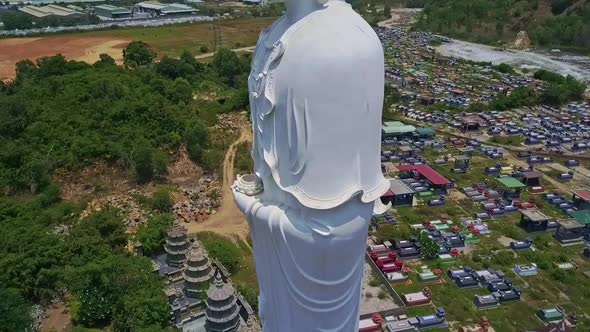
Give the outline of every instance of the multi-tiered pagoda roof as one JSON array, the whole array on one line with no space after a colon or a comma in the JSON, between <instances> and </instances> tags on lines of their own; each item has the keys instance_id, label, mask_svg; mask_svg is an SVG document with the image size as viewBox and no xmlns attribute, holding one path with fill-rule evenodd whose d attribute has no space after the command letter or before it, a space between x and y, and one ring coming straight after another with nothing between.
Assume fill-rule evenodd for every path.
<instances>
[{"instance_id":1,"label":"multi-tiered pagoda roof","mask_svg":"<svg viewBox=\"0 0 590 332\"><path fill-rule=\"evenodd\" d=\"M197 298L202 291L204 291L204 286L208 284L213 277L214 271L206 254L197 241L193 245L192 249L186 262L186 267L183 274L185 289L187 296Z\"/></svg>"},{"instance_id":2,"label":"multi-tiered pagoda roof","mask_svg":"<svg viewBox=\"0 0 590 332\"><path fill-rule=\"evenodd\" d=\"M207 292L206 329L209 332L236 332L240 327L240 322L239 308L234 289L231 284L224 282L220 271L216 269L214 281L210 286Z\"/></svg>"},{"instance_id":3,"label":"multi-tiered pagoda roof","mask_svg":"<svg viewBox=\"0 0 590 332\"><path fill-rule=\"evenodd\" d=\"M171 229L167 234L165 246L165 250L167 254L167 263L171 266L178 267L183 265L192 246L191 242L188 238L186 228L175 222Z\"/></svg>"}]
</instances>

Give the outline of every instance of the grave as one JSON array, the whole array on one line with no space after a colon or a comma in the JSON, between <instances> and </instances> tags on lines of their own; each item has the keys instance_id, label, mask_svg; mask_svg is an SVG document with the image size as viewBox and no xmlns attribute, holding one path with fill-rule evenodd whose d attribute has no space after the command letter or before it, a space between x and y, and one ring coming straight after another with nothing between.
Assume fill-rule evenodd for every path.
<instances>
[{"instance_id":1,"label":"grave","mask_svg":"<svg viewBox=\"0 0 590 332\"><path fill-rule=\"evenodd\" d=\"M487 309L494 308L499 306L499 302L497 298L492 295L475 295L474 298L474 303L477 308L481 310L483 309Z\"/></svg>"},{"instance_id":2,"label":"grave","mask_svg":"<svg viewBox=\"0 0 590 332\"><path fill-rule=\"evenodd\" d=\"M432 295L431 290L427 287L425 287L421 292L402 294L402 299L404 302L408 307L415 306L419 306L429 304L431 303L431 299Z\"/></svg>"},{"instance_id":3,"label":"grave","mask_svg":"<svg viewBox=\"0 0 590 332\"><path fill-rule=\"evenodd\" d=\"M552 307L548 308L544 308L546 309L541 308L537 310L536 315L539 319L546 323L562 320L564 316L563 312L557 307Z\"/></svg>"},{"instance_id":4,"label":"grave","mask_svg":"<svg viewBox=\"0 0 590 332\"><path fill-rule=\"evenodd\" d=\"M530 233L551 231L555 231L559 227L558 223L554 222L551 218L547 216L537 209L520 209L521 217L519 224L521 228Z\"/></svg>"},{"instance_id":5,"label":"grave","mask_svg":"<svg viewBox=\"0 0 590 332\"><path fill-rule=\"evenodd\" d=\"M529 265L522 265L516 264L514 268L514 273L522 277L527 276L533 276L538 274L537 266L534 262Z\"/></svg>"}]
</instances>

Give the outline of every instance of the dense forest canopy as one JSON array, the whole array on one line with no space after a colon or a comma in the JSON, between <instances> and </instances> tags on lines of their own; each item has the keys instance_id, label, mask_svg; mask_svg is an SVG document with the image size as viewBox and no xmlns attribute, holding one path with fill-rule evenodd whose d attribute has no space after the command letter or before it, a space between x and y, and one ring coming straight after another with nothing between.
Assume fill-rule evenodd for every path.
<instances>
[{"instance_id":1,"label":"dense forest canopy","mask_svg":"<svg viewBox=\"0 0 590 332\"><path fill-rule=\"evenodd\" d=\"M69 60L60 55L17 63L15 80L0 84L0 233L0 332L24 331L32 327L31 304L46 304L57 296L67 297L73 321L79 326L90 327L109 326L116 331L167 331L170 325L169 308L161 280L153 274L150 259L129 254L127 247L132 235L126 234L122 213L115 209L103 209L81 219L85 202L61 202L60 188L50 182L54 170L75 171L101 159L127 171L140 183L166 173L167 159L185 145L192 159L211 171L218 167L219 160L208 158L210 154L219 155L214 143L210 142L209 127L215 123L216 114L247 109L247 91L246 82L250 60L227 50L219 50L210 64L198 63L190 53L185 53L178 59L164 57L158 60L148 44L133 41L125 50L125 67L117 66L111 57L103 54L94 65ZM135 237L145 243L148 254L161 248L163 234L174 218L167 214L172 203L166 192L155 192L149 204L151 219ZM211 89L224 92L216 98L201 100L193 98L193 94L204 93Z\"/></svg>"},{"instance_id":2,"label":"dense forest canopy","mask_svg":"<svg viewBox=\"0 0 590 332\"><path fill-rule=\"evenodd\" d=\"M427 0L415 28L421 30L431 31L454 37L485 43L495 44L499 41L508 41L515 37L518 32L522 30L528 31L534 44L543 47L560 47L581 50L586 52L590 50L590 2L586 1L554 0L474 0L470 1L452 0Z\"/></svg>"},{"instance_id":3,"label":"dense forest canopy","mask_svg":"<svg viewBox=\"0 0 590 332\"><path fill-rule=\"evenodd\" d=\"M138 175L146 180L159 174L156 165L150 165L164 151L172 151L182 144L188 144L189 151L196 161L201 161L208 148L206 128L198 113L206 111L221 112L247 108L247 90L245 85L248 63L229 51L220 51L211 66L196 62L189 53L178 59L164 58L156 64L144 44L131 43L124 61L137 69L129 70L115 65L114 60L106 55L101 56L101 60L92 65L81 62L68 61L61 55L39 59L36 63L26 60L16 64L16 80L1 87L0 93L0 188L11 191L28 190L34 192L48 184L51 171L58 168L73 169L82 167L95 160L106 160L130 168L139 166ZM211 84L223 86L228 95L221 105L214 101L195 110L192 91Z\"/></svg>"}]
</instances>

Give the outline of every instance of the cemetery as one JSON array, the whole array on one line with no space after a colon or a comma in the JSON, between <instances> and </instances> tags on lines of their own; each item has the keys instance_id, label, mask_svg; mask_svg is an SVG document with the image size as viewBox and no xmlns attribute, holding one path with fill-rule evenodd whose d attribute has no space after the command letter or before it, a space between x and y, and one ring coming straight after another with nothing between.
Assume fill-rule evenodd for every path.
<instances>
[{"instance_id":1,"label":"cemetery","mask_svg":"<svg viewBox=\"0 0 590 332\"><path fill-rule=\"evenodd\" d=\"M400 317L385 317L386 331L414 331L420 329L406 317L419 317L429 310L444 308L446 320L479 322L485 309L487 323L499 331L521 331L548 326L540 317L538 303L561 308L563 316L574 315L579 326L590 330L590 319L582 318L590 313L590 303L580 290L590 291L590 236L587 230L590 218L590 190L586 189L590 181L590 102L578 101L559 106L537 105L496 109L483 106L523 88L538 91L547 84L529 73L500 71L494 66L446 57L436 53L431 45L449 42L444 37L394 27L377 29L385 50L386 84L399 94L399 102L383 112L381 161L383 172L390 181L390 190L380 200L392 206L384 216L375 216L372 225L367 258L378 262L380 271L405 305L407 315Z\"/></svg>"},{"instance_id":2,"label":"cemetery","mask_svg":"<svg viewBox=\"0 0 590 332\"><path fill-rule=\"evenodd\" d=\"M586 215L572 204L581 197L574 197L546 177L554 175L543 167L530 168L528 162L538 163L534 154L520 154L503 149L492 148L485 143L471 139L457 140L438 130L436 136L427 140L416 135L384 139L382 149L383 168L390 181L390 190L381 199L382 203L391 204L390 210L382 216L375 217L372 223L373 231L378 233L380 227L408 228L400 236L371 244L367 250L368 254L401 299L410 317L415 311L418 317L423 311L419 308L438 306L445 308L447 318L465 315L465 309L457 310L465 303L472 307L466 312L475 319L481 317L481 310L485 310L494 326L512 328L509 317L517 317L512 308L523 311L524 318L518 315L522 327L539 325L536 309L528 307L525 300L532 296L538 296L539 289L548 287L553 290L555 270L579 273L590 270L590 266L576 262L575 270L564 270L568 262L559 261L557 255L583 258L584 248L565 246L561 243L585 243L586 226L577 220L585 221ZM390 331L411 331L415 326L402 319L393 321L389 318L384 319ZM570 310L576 310L574 305L550 296L551 305L565 305ZM522 278L534 278L534 282L524 283ZM554 166L548 160L539 164ZM578 296L572 291L569 296Z\"/></svg>"}]
</instances>

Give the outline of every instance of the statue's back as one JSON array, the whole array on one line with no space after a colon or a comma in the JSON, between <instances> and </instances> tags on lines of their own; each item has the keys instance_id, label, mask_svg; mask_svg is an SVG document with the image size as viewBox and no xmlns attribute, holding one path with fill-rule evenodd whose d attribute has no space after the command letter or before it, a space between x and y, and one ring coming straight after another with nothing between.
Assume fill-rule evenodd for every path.
<instances>
[{"instance_id":1,"label":"statue's back","mask_svg":"<svg viewBox=\"0 0 590 332\"><path fill-rule=\"evenodd\" d=\"M324 9L316 11L287 29L278 42L265 52L270 43L261 38L254 62L253 74L255 78L264 76L263 83L259 81L259 97L253 99L253 123L256 136L254 155L257 172L262 176L270 174L280 188L292 194L304 206L317 209L329 209L344 203L359 193L363 202L373 202L389 188L380 171L380 131L384 83L383 78L383 53L380 42L372 29L346 3L335 1ZM272 28L285 29L280 21ZM272 30L262 36L273 36Z\"/></svg>"}]
</instances>

